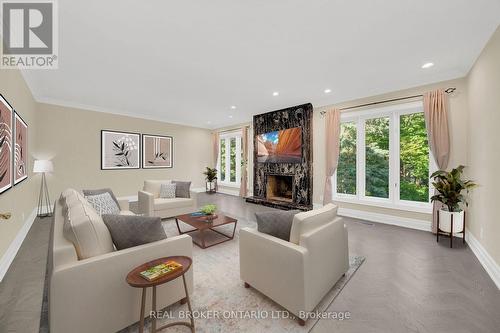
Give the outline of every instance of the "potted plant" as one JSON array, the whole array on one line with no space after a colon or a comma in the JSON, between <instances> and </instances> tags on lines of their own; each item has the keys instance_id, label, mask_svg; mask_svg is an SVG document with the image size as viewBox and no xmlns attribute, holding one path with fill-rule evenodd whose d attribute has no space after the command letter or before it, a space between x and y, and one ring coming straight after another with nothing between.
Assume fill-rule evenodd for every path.
<instances>
[{"instance_id":1,"label":"potted plant","mask_svg":"<svg viewBox=\"0 0 500 333\"><path fill-rule=\"evenodd\" d=\"M430 175L433 180L432 184L438 193L431 197L432 202L436 201L441 202L444 206L439 212L439 228L438 233L440 231L458 233L463 232L464 224L464 216L463 205L467 206L467 200L466 195L476 184L469 180L462 179L462 175L464 167L461 165L451 171L439 170ZM453 217L453 230L451 227L452 215Z\"/></svg>"},{"instance_id":2,"label":"potted plant","mask_svg":"<svg viewBox=\"0 0 500 333\"><path fill-rule=\"evenodd\" d=\"M215 193L217 190L217 169L215 168L206 167L206 171L202 173L205 175L206 181L206 192L209 193Z\"/></svg>"}]
</instances>

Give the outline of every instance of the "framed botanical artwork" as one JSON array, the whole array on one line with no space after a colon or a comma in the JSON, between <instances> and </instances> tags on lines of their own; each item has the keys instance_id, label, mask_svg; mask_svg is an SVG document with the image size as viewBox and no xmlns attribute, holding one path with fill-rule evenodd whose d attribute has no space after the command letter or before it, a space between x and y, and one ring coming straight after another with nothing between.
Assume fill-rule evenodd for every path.
<instances>
[{"instance_id":1,"label":"framed botanical artwork","mask_svg":"<svg viewBox=\"0 0 500 333\"><path fill-rule=\"evenodd\" d=\"M150 135L144 134L142 136L142 144L143 150L142 167L146 169L157 168L173 168L173 138L169 136Z\"/></svg>"},{"instance_id":2,"label":"framed botanical artwork","mask_svg":"<svg viewBox=\"0 0 500 333\"><path fill-rule=\"evenodd\" d=\"M18 184L28 178L28 125L15 110L14 112L14 178L14 185Z\"/></svg>"},{"instance_id":3,"label":"framed botanical artwork","mask_svg":"<svg viewBox=\"0 0 500 333\"><path fill-rule=\"evenodd\" d=\"M138 169L140 168L140 134L136 133L122 132L106 130L101 130L101 170Z\"/></svg>"},{"instance_id":4,"label":"framed botanical artwork","mask_svg":"<svg viewBox=\"0 0 500 333\"><path fill-rule=\"evenodd\" d=\"M13 128L12 124L13 118L13 108L0 93L0 194L8 190L12 187L13 180L12 165L12 150Z\"/></svg>"}]
</instances>

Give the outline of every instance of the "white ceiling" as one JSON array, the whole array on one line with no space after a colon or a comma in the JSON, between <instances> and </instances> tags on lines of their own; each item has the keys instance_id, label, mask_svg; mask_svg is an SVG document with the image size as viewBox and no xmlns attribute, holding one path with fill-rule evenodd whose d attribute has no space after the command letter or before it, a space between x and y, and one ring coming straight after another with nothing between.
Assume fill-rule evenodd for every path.
<instances>
[{"instance_id":1,"label":"white ceiling","mask_svg":"<svg viewBox=\"0 0 500 333\"><path fill-rule=\"evenodd\" d=\"M319 106L458 77L465 75L500 22L500 0L321 0L252 0L173 1L163 0L94 0L78 1L59 1L59 70L32 70L24 73L35 98L39 101L148 118L201 127L213 128L251 121L252 115L307 102ZM427 61L435 62L435 67L424 70L420 66ZM333 90L330 94L323 93L326 88ZM273 91L279 91L279 96L273 97Z\"/></svg>"}]
</instances>

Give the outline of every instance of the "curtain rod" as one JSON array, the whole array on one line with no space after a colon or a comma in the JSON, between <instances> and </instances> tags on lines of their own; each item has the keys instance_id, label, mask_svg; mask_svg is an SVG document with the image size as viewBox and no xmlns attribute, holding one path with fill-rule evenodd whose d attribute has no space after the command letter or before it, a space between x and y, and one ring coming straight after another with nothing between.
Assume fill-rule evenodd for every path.
<instances>
[{"instance_id":1,"label":"curtain rod","mask_svg":"<svg viewBox=\"0 0 500 333\"><path fill-rule=\"evenodd\" d=\"M342 111L354 109L381 104L392 102L421 97L423 97L423 93L418 95L408 96L380 101L362 104L354 106L341 108L338 110ZM453 93L457 89L454 87L450 87L445 90L445 92L449 94ZM326 112L325 110L320 112L320 115L324 115L327 111Z\"/></svg>"},{"instance_id":2,"label":"curtain rod","mask_svg":"<svg viewBox=\"0 0 500 333\"><path fill-rule=\"evenodd\" d=\"M246 126L236 127L238 128L229 129L221 131L215 131L217 130L213 131L220 134L223 133L233 132L239 130L240 130L245 127L248 128L251 126L249 125L244 125Z\"/></svg>"}]
</instances>

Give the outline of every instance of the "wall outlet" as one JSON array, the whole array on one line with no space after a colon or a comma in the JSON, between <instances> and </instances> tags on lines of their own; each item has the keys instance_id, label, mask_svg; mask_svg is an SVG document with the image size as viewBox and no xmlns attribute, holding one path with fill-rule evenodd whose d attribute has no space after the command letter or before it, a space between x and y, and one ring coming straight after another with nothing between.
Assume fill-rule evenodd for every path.
<instances>
[{"instance_id":1,"label":"wall outlet","mask_svg":"<svg viewBox=\"0 0 500 333\"><path fill-rule=\"evenodd\" d=\"M483 235L484 235L483 231L483 227L481 225L480 230L480 238L483 239Z\"/></svg>"},{"instance_id":2,"label":"wall outlet","mask_svg":"<svg viewBox=\"0 0 500 333\"><path fill-rule=\"evenodd\" d=\"M319 198L321 202L323 201L324 197L323 195L320 195Z\"/></svg>"},{"instance_id":3,"label":"wall outlet","mask_svg":"<svg viewBox=\"0 0 500 333\"><path fill-rule=\"evenodd\" d=\"M22 220L24 223L25 219L25 214L23 211L22 216Z\"/></svg>"}]
</instances>

